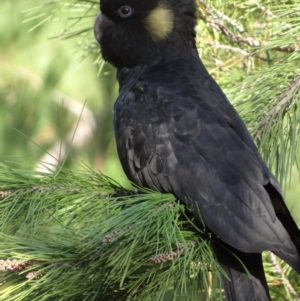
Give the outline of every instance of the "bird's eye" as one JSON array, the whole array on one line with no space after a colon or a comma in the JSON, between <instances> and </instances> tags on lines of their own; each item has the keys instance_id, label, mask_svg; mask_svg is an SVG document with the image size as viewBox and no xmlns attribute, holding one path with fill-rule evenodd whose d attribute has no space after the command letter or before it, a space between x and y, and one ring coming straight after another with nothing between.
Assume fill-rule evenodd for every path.
<instances>
[{"instance_id":1,"label":"bird's eye","mask_svg":"<svg viewBox=\"0 0 300 301\"><path fill-rule=\"evenodd\" d=\"M118 14L121 18L125 18L129 17L132 13L133 11L131 7L126 5L125 6L121 6L118 10L118 12L117 10Z\"/></svg>"}]
</instances>

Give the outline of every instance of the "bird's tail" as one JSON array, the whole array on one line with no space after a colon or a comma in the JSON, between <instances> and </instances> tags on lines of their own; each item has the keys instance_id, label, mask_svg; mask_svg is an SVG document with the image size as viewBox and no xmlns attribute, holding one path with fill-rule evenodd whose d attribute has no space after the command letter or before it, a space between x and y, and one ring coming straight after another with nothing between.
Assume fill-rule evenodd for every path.
<instances>
[{"instance_id":1,"label":"bird's tail","mask_svg":"<svg viewBox=\"0 0 300 301\"><path fill-rule=\"evenodd\" d=\"M214 242L214 251L217 259L227 276L223 276L223 286L228 301L271 301L263 267L261 254L251 253L243 253L233 248L218 241L219 242Z\"/></svg>"}]
</instances>

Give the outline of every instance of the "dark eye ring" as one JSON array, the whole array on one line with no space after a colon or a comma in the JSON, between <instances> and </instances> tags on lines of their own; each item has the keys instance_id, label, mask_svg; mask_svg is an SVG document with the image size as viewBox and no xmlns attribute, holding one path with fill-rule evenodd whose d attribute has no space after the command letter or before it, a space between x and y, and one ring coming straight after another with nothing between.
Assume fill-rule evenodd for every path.
<instances>
[{"instance_id":1,"label":"dark eye ring","mask_svg":"<svg viewBox=\"0 0 300 301\"><path fill-rule=\"evenodd\" d=\"M131 16L131 15L133 11L130 6L124 5L125 6L121 6L118 10L118 12L117 10L119 16L122 18L126 18L130 16Z\"/></svg>"}]
</instances>

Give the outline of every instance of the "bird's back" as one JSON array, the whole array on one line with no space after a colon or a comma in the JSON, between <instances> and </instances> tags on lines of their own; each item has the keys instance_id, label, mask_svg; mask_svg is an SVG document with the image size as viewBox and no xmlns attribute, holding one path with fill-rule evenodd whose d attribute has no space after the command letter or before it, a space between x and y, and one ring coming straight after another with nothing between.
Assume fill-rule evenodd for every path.
<instances>
[{"instance_id":1,"label":"bird's back","mask_svg":"<svg viewBox=\"0 0 300 301\"><path fill-rule=\"evenodd\" d=\"M115 130L118 153L125 172L130 180L141 186L175 194L180 200L195 210L196 214L214 234L233 247L244 252L259 253L265 250L271 250L283 258L298 271L300 271L300 261L298 252L285 227L285 223L291 223L296 238L300 232L285 206L285 220L280 221L277 217L269 192L266 187L270 186L280 196L277 183L262 160L250 135L244 124L222 91L206 70L195 52L172 62L165 62L146 67L122 70L119 74L120 94L115 106ZM282 198L278 202L283 202Z\"/></svg>"}]
</instances>

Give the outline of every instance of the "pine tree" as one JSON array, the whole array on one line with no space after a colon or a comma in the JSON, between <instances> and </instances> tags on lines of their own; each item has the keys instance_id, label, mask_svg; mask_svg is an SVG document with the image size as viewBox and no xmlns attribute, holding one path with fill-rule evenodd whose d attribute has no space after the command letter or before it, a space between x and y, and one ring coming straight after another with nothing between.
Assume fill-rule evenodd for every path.
<instances>
[{"instance_id":1,"label":"pine tree","mask_svg":"<svg viewBox=\"0 0 300 301\"><path fill-rule=\"evenodd\" d=\"M0 217L1 237L0 250L1 290L0 300L140 300L219 300L223 298L220 280L222 272L215 261L209 245L210 237L201 224L195 220L186 208L170 195L146 190L138 187L124 188L113 180L85 166L77 173L61 165L52 174L13 169L0 164ZM299 166L299 105L300 70L299 63L300 1L207 1L197 0L199 8L198 40L199 52L205 64L232 101L247 124L265 160L284 185L288 182L293 164ZM61 38L76 38L80 40L86 54L98 57L99 69L103 68L103 62L97 53L98 47L94 41L90 29L98 9L97 1L77 0L67 2L57 1L27 11L27 18L34 16L33 21L37 25L50 19L59 19L65 16L71 20L70 26L57 35ZM300 277L271 253L265 253L265 267L272 297L276 300L300 300ZM46 168L52 169L51 165L44 164Z\"/></svg>"}]
</instances>

